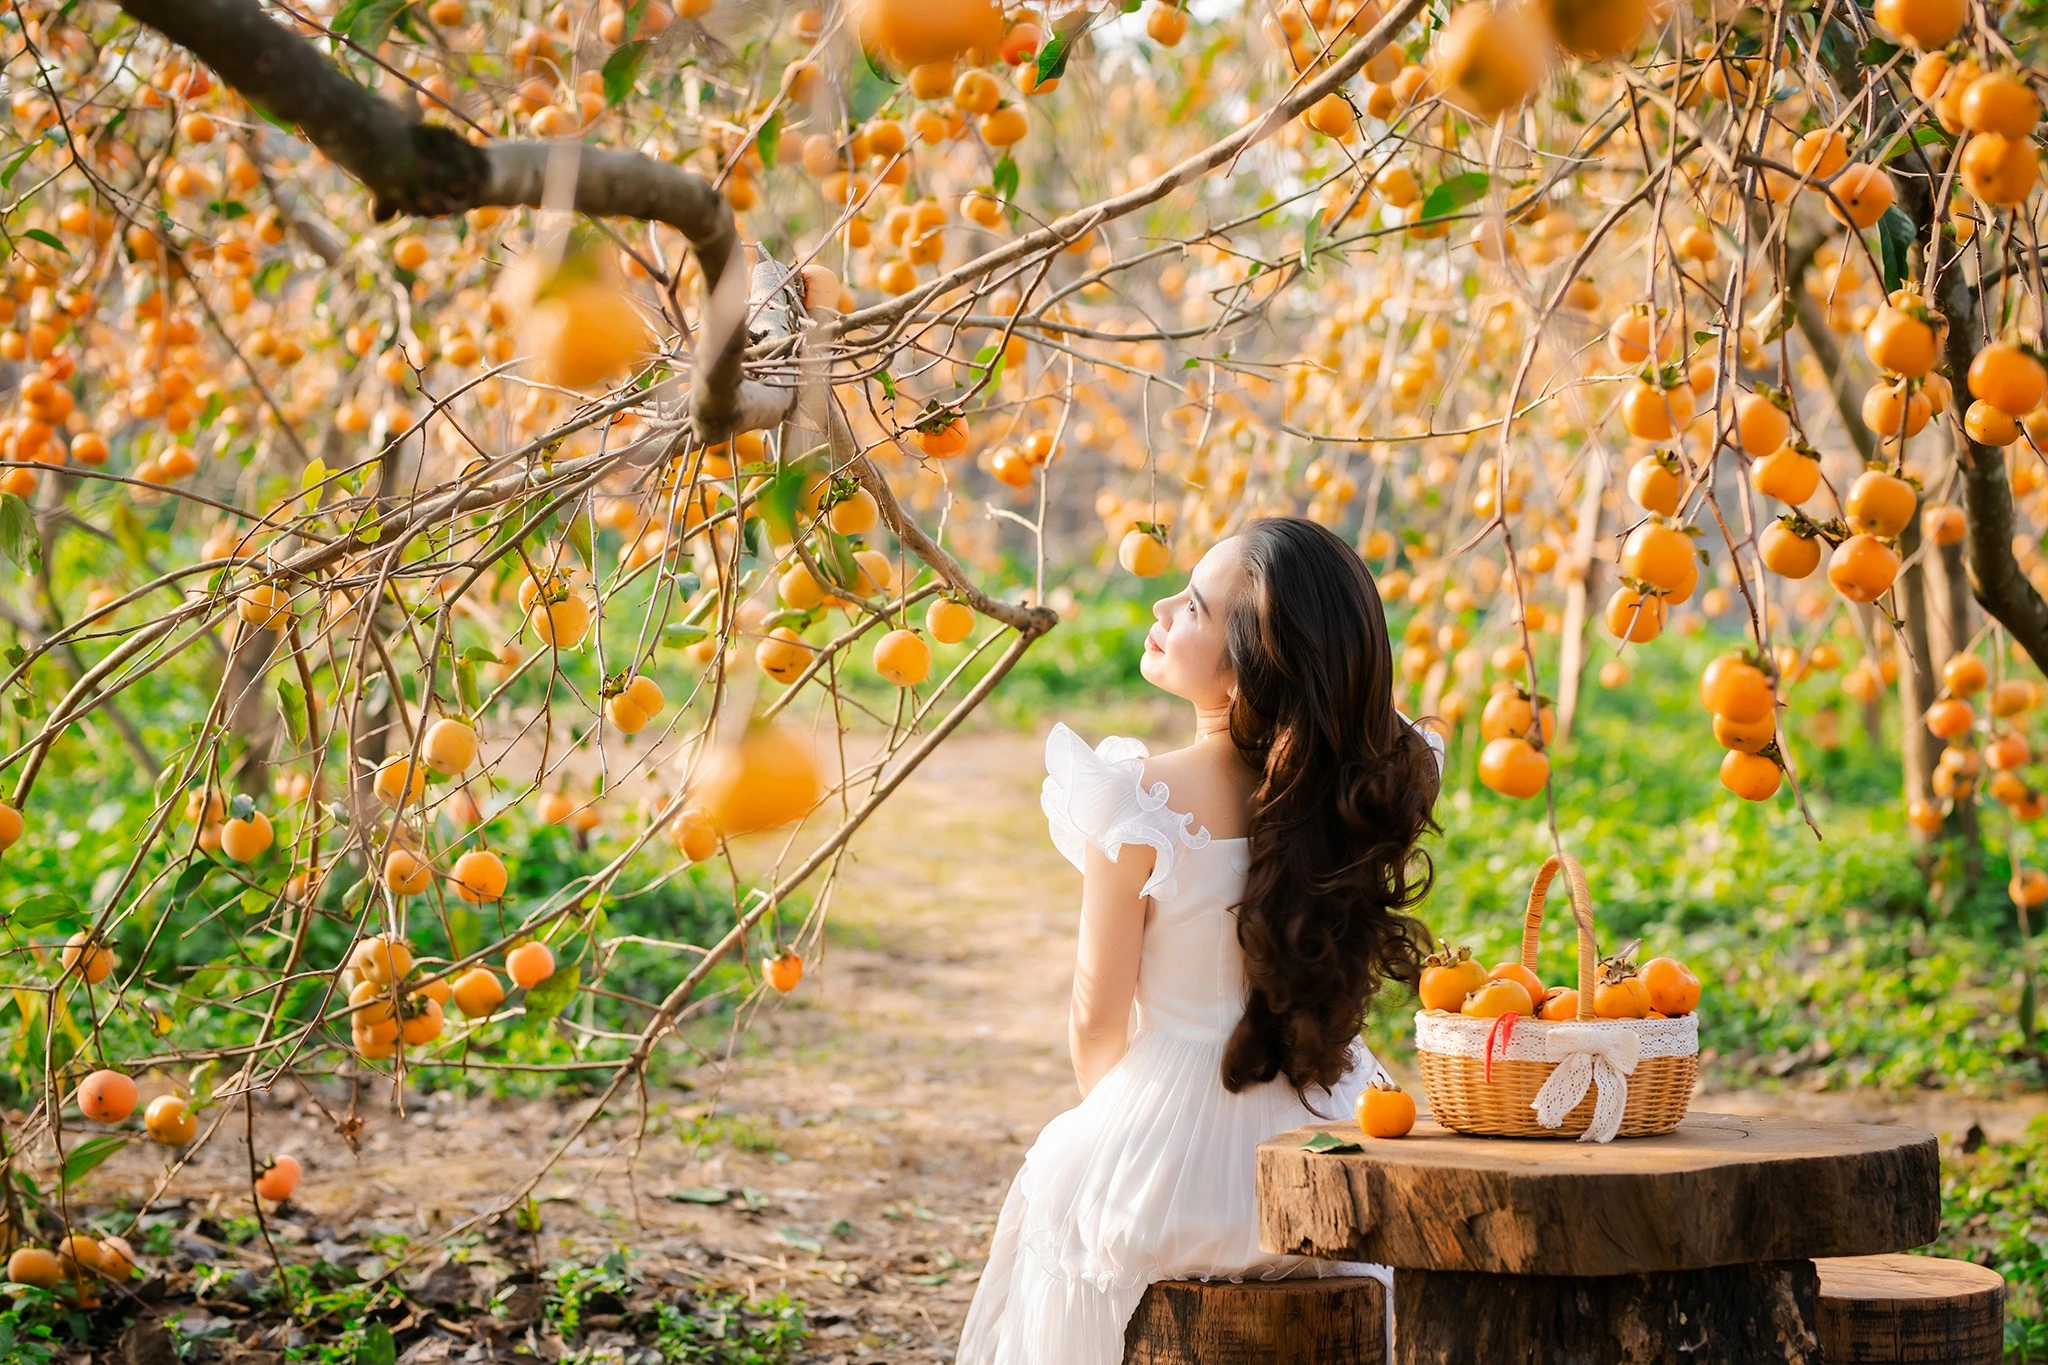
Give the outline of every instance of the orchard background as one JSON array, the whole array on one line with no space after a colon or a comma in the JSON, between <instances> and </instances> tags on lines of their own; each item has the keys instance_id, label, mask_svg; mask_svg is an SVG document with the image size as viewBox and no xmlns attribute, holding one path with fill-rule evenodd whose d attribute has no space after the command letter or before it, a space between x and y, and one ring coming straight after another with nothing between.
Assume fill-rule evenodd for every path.
<instances>
[{"instance_id":1,"label":"orchard background","mask_svg":"<svg viewBox=\"0 0 2048 1365\"><path fill-rule=\"evenodd\" d=\"M2007 1274L2014 1358L2048 1355L2037 921L2048 892L2033 738L2048 644L2037 7L1930 0L1719 5L1303 0L999 9L991 0L869 0L856 6L657 0L10 0L2 9L0 488L1 1249L11 1253L0 1344L21 1359L423 1361L507 1354L673 1361L947 1359L1001 1191L1032 1133L1072 1098L1061 1038L1074 885L1041 836L1036 739L1051 722L1168 739L1180 721L1135 676L1156 585L1250 515L1294 511L1356 540L1399 631L1399 703L1450 737L1432 927L1499 959L1530 871L1555 846L1586 863L1610 953L1637 939L1698 969L1715 1105L1906 1116L1949 1136L1944 1243ZM1407 1073L1406 1008L1395 1002L1367 1033Z\"/></svg>"}]
</instances>

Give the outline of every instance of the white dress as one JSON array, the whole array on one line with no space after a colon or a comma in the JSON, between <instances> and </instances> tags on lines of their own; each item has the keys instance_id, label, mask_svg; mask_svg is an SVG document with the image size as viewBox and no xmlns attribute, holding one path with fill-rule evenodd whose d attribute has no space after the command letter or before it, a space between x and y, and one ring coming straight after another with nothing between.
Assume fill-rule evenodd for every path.
<instances>
[{"instance_id":1,"label":"white dress","mask_svg":"<svg viewBox=\"0 0 2048 1365\"><path fill-rule=\"evenodd\" d=\"M1155 849L1155 867L1142 889L1154 905L1144 933L1129 1049L1079 1105L1050 1120L1031 1148L1005 1200L956 1355L959 1365L1121 1365L1126 1324L1149 1284L1162 1279L1267 1279L1329 1275L1392 1277L1383 1266L1264 1254L1259 1247L1254 1189L1256 1144L1266 1138L1316 1121L1351 1117L1358 1093L1378 1074L1378 1063L1360 1041L1350 1070L1330 1093L1310 1092L1323 1114L1306 1109L1283 1077L1231 1094L1221 1083L1221 1057L1248 993L1234 915L1248 869L1247 839L1214 839L1169 807L1166 784L1142 785L1143 742L1111 736L1093 750L1061 723L1049 734L1042 801L1055 845L1079 869L1091 842L1113 859L1126 843Z\"/></svg>"}]
</instances>

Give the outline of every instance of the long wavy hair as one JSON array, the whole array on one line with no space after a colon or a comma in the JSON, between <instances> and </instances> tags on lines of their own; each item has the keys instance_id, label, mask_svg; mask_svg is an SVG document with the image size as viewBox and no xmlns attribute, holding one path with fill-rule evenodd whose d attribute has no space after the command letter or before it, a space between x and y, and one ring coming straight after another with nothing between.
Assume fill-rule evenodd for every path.
<instances>
[{"instance_id":1,"label":"long wavy hair","mask_svg":"<svg viewBox=\"0 0 2048 1365\"><path fill-rule=\"evenodd\" d=\"M1329 1091L1345 1074L1367 1010L1384 980L1417 981L1429 940L1423 924L1404 912L1427 895L1435 869L1417 842L1437 826L1432 813L1440 782L1436 757L1424 737L1397 715L1393 700L1393 654L1378 590L1360 557L1328 528L1303 518L1254 519L1241 532L1246 582L1226 620L1227 652L1237 680L1229 731L1243 758L1263 774L1250 803L1248 874L1236 919L1249 987L1245 1013L1228 1041L1222 1062L1223 1082L1232 1092L1284 1075L1306 1106L1311 1088Z\"/></svg>"}]
</instances>

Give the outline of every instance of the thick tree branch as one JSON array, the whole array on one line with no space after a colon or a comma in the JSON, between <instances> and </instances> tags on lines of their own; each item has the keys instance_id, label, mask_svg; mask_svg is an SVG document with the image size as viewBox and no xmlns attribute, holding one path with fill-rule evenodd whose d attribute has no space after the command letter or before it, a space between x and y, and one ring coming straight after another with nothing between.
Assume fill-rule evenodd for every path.
<instances>
[{"instance_id":1,"label":"thick tree branch","mask_svg":"<svg viewBox=\"0 0 2048 1365\"><path fill-rule=\"evenodd\" d=\"M542 207L557 169L570 202L546 204L597 217L620 217L664 223L685 236L705 279L691 415L700 439L721 440L738 428L742 353L746 344L744 285L734 267L740 244L729 206L709 181L638 152L590 147L574 141L472 144L452 129L423 122L359 84L312 45L269 16L254 0L119 0L124 11L207 63L223 81L276 119L296 126L309 141L371 192L374 216L448 217L480 206Z\"/></svg>"}]
</instances>

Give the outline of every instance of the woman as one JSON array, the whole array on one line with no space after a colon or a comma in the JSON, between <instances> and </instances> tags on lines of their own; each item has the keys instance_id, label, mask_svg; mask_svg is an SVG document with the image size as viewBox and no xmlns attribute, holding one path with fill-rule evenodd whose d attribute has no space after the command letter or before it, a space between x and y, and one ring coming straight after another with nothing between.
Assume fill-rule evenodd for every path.
<instances>
[{"instance_id":1,"label":"woman","mask_svg":"<svg viewBox=\"0 0 2048 1365\"><path fill-rule=\"evenodd\" d=\"M1111 737L1092 750L1062 724L1051 731L1042 801L1056 846L1085 873L1069 1040L1083 1101L1045 1127L1009 1190L961 1340L959 1365L1119 1365L1128 1318L1153 1280L1384 1273L1379 1267L1263 1255L1258 1248L1253 1183L1257 1142L1311 1121L1345 1116L1380 1068L1358 1038L1365 1011L1383 979L1415 980L1428 938L1404 912L1427 892L1432 869L1416 843L1429 830L1442 767L1442 740L1409 724L1392 705L1393 655L1378 594L1361 560L1335 534L1307 519L1258 519L1205 555L1181 592L1156 604L1140 671L1150 683L1194 705L1196 737L1186 747L1153 757L1139 741Z\"/></svg>"}]
</instances>

